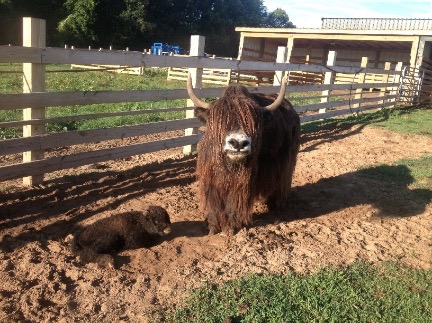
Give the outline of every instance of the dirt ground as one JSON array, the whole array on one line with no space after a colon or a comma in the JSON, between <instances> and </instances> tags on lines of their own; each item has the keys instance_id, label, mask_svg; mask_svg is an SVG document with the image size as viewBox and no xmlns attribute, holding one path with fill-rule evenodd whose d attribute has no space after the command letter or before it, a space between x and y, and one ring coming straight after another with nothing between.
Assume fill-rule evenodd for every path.
<instances>
[{"instance_id":1,"label":"dirt ground","mask_svg":"<svg viewBox=\"0 0 432 323\"><path fill-rule=\"evenodd\" d=\"M208 280L219 282L239 277L249 273L286 273L292 271L303 273L313 272L325 266L346 265L359 260L375 261L396 260L417 268L432 268L432 204L419 197L410 183L409 169L402 169L406 186L395 186L361 176L359 169L384 164L395 167L394 162L403 158L417 158L432 153L432 138L398 134L365 126L356 126L349 128L337 128L304 135L294 180L291 203L284 212L269 213L263 205L256 204L253 225L230 237L221 235L208 236L196 200L195 156L182 156L180 148L49 174L45 185L33 188L20 187L20 181L2 183L10 188L0 194L0 321L75 322L79 321L98 322L124 321L145 322L148 311L179 306L190 288L199 286ZM166 208L173 222L171 235L152 248L123 251L115 259L115 268L102 268L94 264L84 264L69 250L68 241L76 223L86 224L107 216L129 210L138 210L149 204L155 204Z\"/></svg>"}]
</instances>

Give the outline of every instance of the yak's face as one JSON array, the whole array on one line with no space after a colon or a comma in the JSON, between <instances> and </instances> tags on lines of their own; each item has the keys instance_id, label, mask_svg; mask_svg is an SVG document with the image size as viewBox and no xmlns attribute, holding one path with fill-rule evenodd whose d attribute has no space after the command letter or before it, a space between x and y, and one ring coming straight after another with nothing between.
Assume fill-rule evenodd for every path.
<instances>
[{"instance_id":1,"label":"yak's face","mask_svg":"<svg viewBox=\"0 0 432 323\"><path fill-rule=\"evenodd\" d=\"M166 210L159 206L152 205L148 207L147 212L143 214L143 220L146 224L146 227L149 233L154 234L158 234L162 236L169 234L171 231L171 225L170 218Z\"/></svg>"},{"instance_id":2,"label":"yak's face","mask_svg":"<svg viewBox=\"0 0 432 323\"><path fill-rule=\"evenodd\" d=\"M226 112L223 106L211 105L209 108L205 109L198 107L195 110L195 115L206 125L207 131L211 137L210 141L215 145L219 147L218 150L225 157L227 162L234 164L238 164L245 163L248 157L254 153L253 148L257 148L257 144L253 145L253 140L257 139L252 129L247 129L247 127L241 126L241 120L232 120L238 114L234 113L230 113L228 117L222 113L222 117L219 112ZM253 124L257 121L249 119L249 124ZM225 122L219 122L219 120L225 120ZM227 119L231 119L229 123Z\"/></svg>"},{"instance_id":3,"label":"yak's face","mask_svg":"<svg viewBox=\"0 0 432 323\"><path fill-rule=\"evenodd\" d=\"M286 83L286 79L283 79L280 91L276 99L273 101L260 102L256 97L250 93L246 87L239 85L231 85L227 88L222 97L212 104L203 101L196 96L192 87L192 81L189 76L188 83L188 92L189 96L196 106L194 115L207 125L207 132L211 133L206 139L212 141L212 146L218 149L214 150L218 155L221 152L228 162L236 164L246 163L249 156L259 154L262 131L262 124L265 113L270 113L279 107L284 99Z\"/></svg>"}]
</instances>

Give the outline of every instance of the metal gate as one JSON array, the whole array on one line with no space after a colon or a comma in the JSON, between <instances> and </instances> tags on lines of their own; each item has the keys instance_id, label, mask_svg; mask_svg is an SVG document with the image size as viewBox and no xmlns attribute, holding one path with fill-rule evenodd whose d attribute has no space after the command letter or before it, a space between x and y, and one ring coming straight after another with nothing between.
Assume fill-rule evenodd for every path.
<instances>
[{"instance_id":1,"label":"metal gate","mask_svg":"<svg viewBox=\"0 0 432 323\"><path fill-rule=\"evenodd\" d=\"M401 105L424 105L428 106L432 105L432 68L431 70L432 64L425 62L424 63L421 68L414 68L407 66L403 67L399 80L398 95L396 100L396 104Z\"/></svg>"}]
</instances>

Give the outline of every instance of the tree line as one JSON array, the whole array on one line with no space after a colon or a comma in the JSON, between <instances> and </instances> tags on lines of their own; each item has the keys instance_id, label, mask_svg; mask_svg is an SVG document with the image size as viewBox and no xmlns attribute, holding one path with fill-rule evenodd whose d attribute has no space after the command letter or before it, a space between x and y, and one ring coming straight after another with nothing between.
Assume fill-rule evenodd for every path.
<instances>
[{"instance_id":1,"label":"tree line","mask_svg":"<svg viewBox=\"0 0 432 323\"><path fill-rule=\"evenodd\" d=\"M238 48L239 35L235 30L235 26L252 27L277 27L286 28L295 27L284 10L278 9L269 13L262 0L31 0L0 0L0 45L10 44L22 45L22 17L31 17L45 19L47 24L47 46L61 47L65 44L86 48L90 45L94 48L107 48L111 46L118 49L129 47L130 50L142 50L151 46L155 42L167 43L189 49L190 35L197 34L206 36L206 52L217 55L236 57Z\"/></svg>"}]
</instances>

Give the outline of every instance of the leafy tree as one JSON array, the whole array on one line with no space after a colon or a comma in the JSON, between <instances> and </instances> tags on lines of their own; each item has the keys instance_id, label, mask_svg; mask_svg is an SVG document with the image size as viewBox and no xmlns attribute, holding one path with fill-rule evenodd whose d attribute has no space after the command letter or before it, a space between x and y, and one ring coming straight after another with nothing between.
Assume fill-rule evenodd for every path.
<instances>
[{"instance_id":1,"label":"leafy tree","mask_svg":"<svg viewBox=\"0 0 432 323\"><path fill-rule=\"evenodd\" d=\"M111 45L118 49L128 47L132 50L141 50L149 47L155 42L163 42L180 45L184 48L189 49L190 35L197 34L206 36L206 52L220 56L229 56L233 57L237 55L239 35L235 30L235 26L252 27L294 27L285 11L279 8L269 14L262 0L74 0L0 0L0 44L10 44L18 45L22 44L21 34L22 16L28 16L45 19L47 23L47 46L61 46L65 43L79 47L85 47L89 46L106 48Z\"/></svg>"},{"instance_id":2,"label":"leafy tree","mask_svg":"<svg viewBox=\"0 0 432 323\"><path fill-rule=\"evenodd\" d=\"M95 15L95 7L96 5L94 0L80 0L76 1L72 0L67 0L64 4L66 11L71 13L66 18L60 21L58 29L61 40L67 43L77 46L85 46L93 43L98 40L94 32L96 16Z\"/></svg>"},{"instance_id":3,"label":"leafy tree","mask_svg":"<svg viewBox=\"0 0 432 323\"><path fill-rule=\"evenodd\" d=\"M296 28L296 27L289 19L289 17L287 13L283 9L279 8L268 14L265 21L264 27L273 28Z\"/></svg>"},{"instance_id":4,"label":"leafy tree","mask_svg":"<svg viewBox=\"0 0 432 323\"><path fill-rule=\"evenodd\" d=\"M235 31L235 27L239 26L250 27L260 27L266 15L266 10L261 0L219 0L214 2L213 10L209 10L204 13L204 23L200 30L207 38L206 47L209 52L214 54L228 56L232 57L237 55L240 34Z\"/></svg>"},{"instance_id":5,"label":"leafy tree","mask_svg":"<svg viewBox=\"0 0 432 323\"><path fill-rule=\"evenodd\" d=\"M263 5L262 0L185 0L181 1L175 0L149 0L148 12L150 21L154 22L158 26L154 33L150 33L154 41L165 42L174 42L188 49L191 34L198 34L206 36L206 51L213 54L228 56L236 56L238 48L239 35L235 30L235 26L261 27L266 16L266 9Z\"/></svg>"},{"instance_id":6,"label":"leafy tree","mask_svg":"<svg viewBox=\"0 0 432 323\"><path fill-rule=\"evenodd\" d=\"M66 0L65 5L65 9L68 14L59 24L58 30L63 42L82 47L92 46L101 47L115 46L116 47L124 47L133 45L141 35L155 27L155 25L146 19L146 12L147 0Z\"/></svg>"},{"instance_id":7,"label":"leafy tree","mask_svg":"<svg viewBox=\"0 0 432 323\"><path fill-rule=\"evenodd\" d=\"M23 0L0 0L0 45L5 44L22 45L22 17L32 17L46 20L47 32L47 42L48 46L54 46L58 44L56 38L57 34L56 30L58 22L61 18L62 14L62 8L64 0L39 0L35 1Z\"/></svg>"}]
</instances>

